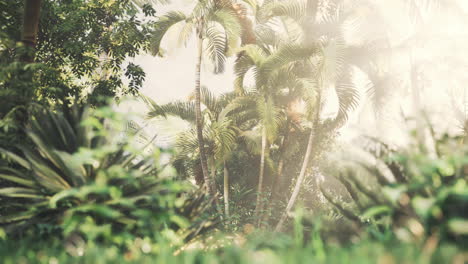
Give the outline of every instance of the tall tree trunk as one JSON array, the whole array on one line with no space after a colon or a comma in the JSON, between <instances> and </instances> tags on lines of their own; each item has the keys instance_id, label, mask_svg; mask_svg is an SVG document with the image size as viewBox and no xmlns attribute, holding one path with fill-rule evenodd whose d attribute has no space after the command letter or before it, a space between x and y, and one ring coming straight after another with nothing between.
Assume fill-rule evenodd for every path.
<instances>
[{"instance_id":1,"label":"tall tree trunk","mask_svg":"<svg viewBox=\"0 0 468 264\"><path fill-rule=\"evenodd\" d=\"M266 149L267 141L266 128L267 127L263 126L262 131L262 141L261 152L260 167L258 183L257 194L256 206L254 215L257 220L257 227L260 223L260 214L262 210L263 198L262 191L263 193L263 181L264 175L265 161Z\"/></svg>"},{"instance_id":2,"label":"tall tree trunk","mask_svg":"<svg viewBox=\"0 0 468 264\"><path fill-rule=\"evenodd\" d=\"M286 124L286 129L285 134L282 141L280 149L279 148L280 155L278 163L278 170L272 186L272 197L271 201L278 197L278 190L280 190L281 189L283 169L284 167L284 162L286 145L288 141L290 131L289 127L290 123L290 119L288 118L287 117Z\"/></svg>"},{"instance_id":3,"label":"tall tree trunk","mask_svg":"<svg viewBox=\"0 0 468 264\"><path fill-rule=\"evenodd\" d=\"M23 24L21 40L22 44L27 48L25 53L20 53L16 59L26 64L33 63L35 59L35 52L39 27L41 6L42 0L25 0L24 5ZM27 82L29 88L22 93L22 95L14 99L12 106L26 106L31 102L34 97L35 87L33 81L33 71L24 69L20 71L18 76L21 82ZM16 121L21 125L23 125L28 122L29 116L28 111L26 107L21 107L16 111L15 116Z\"/></svg>"},{"instance_id":4,"label":"tall tree trunk","mask_svg":"<svg viewBox=\"0 0 468 264\"><path fill-rule=\"evenodd\" d=\"M271 191L270 198L267 203L265 208L267 208L264 210L271 210L271 205L274 201L278 199L279 195L279 190L281 190L282 182L283 184L282 178L284 163L285 154L284 154L289 135L289 128L290 120L288 117L286 124L286 131L282 141L279 149L280 155L278 163L278 168L277 173L272 183L271 187ZM268 220L269 214L264 212L260 217L262 223L266 223Z\"/></svg>"},{"instance_id":5,"label":"tall tree trunk","mask_svg":"<svg viewBox=\"0 0 468 264\"><path fill-rule=\"evenodd\" d=\"M303 183L305 179L305 175L308 167L309 161L311 159L313 139L314 137L314 129L318 129L322 102L321 101L321 92L319 88L317 98L318 104L317 109L315 112L315 117L309 137L308 141L305 155L299 176L297 180L293 191L287 205L285 211L281 217L280 220L275 228L275 232L279 232L281 231L286 220L288 215L292 209L296 201Z\"/></svg>"},{"instance_id":6,"label":"tall tree trunk","mask_svg":"<svg viewBox=\"0 0 468 264\"><path fill-rule=\"evenodd\" d=\"M224 191L224 201L225 213L226 217L229 217L230 213L229 212L229 175L226 162L224 159L224 165L223 163L224 169L224 179L223 183Z\"/></svg>"},{"instance_id":7,"label":"tall tree trunk","mask_svg":"<svg viewBox=\"0 0 468 264\"><path fill-rule=\"evenodd\" d=\"M25 55L20 59L25 62L34 62L34 50L36 46L38 31L39 27L40 13L42 0L25 0L24 13L23 24L22 39L22 43L26 46L32 48L27 52L29 53Z\"/></svg>"},{"instance_id":8,"label":"tall tree trunk","mask_svg":"<svg viewBox=\"0 0 468 264\"><path fill-rule=\"evenodd\" d=\"M195 75L196 73L195 84L195 113L196 121L197 137L199 146L200 158L204 181L208 190L210 194L214 196L216 193L213 185L212 180L209 175L206 154L204 146L203 131L203 123L201 111L201 103L200 79L201 73L202 51L203 39L201 35L201 29L198 29L198 50Z\"/></svg>"},{"instance_id":9,"label":"tall tree trunk","mask_svg":"<svg viewBox=\"0 0 468 264\"><path fill-rule=\"evenodd\" d=\"M285 221L289 213L293 207L296 201L305 178L305 176L308 166L312 151L313 137L313 127L310 133L307 147L306 152L301 169L299 176L296 182L295 187L287 205L287 206L275 229L276 233L282 230Z\"/></svg>"}]
</instances>

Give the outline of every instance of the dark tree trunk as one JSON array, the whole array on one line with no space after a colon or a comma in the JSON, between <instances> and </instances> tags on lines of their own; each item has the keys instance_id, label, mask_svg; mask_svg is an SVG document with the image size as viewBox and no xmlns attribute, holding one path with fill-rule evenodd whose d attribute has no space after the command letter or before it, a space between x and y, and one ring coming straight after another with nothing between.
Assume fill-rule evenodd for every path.
<instances>
[{"instance_id":1,"label":"dark tree trunk","mask_svg":"<svg viewBox=\"0 0 468 264\"><path fill-rule=\"evenodd\" d=\"M20 59L25 62L29 62L29 63L34 61L34 53L36 46L38 32L39 28L40 12L42 0L25 0L22 37L22 42L25 46L31 49Z\"/></svg>"}]
</instances>

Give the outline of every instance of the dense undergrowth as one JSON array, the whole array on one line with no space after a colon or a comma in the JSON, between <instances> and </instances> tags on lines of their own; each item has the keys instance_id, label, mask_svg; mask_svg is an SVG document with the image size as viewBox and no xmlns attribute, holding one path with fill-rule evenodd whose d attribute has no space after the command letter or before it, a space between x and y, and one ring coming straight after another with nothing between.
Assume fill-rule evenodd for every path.
<instances>
[{"instance_id":1,"label":"dense undergrowth","mask_svg":"<svg viewBox=\"0 0 468 264\"><path fill-rule=\"evenodd\" d=\"M322 190L329 205L319 213L300 207L296 209L285 233L273 233L267 224L258 229L235 213L230 217L220 215L216 205L201 192L195 191L185 181L164 174L157 150L145 154L146 147L136 146L134 142L140 131L125 130L126 119L108 107L93 109L74 106L63 111L53 112L39 108L31 118L26 130L28 144L17 144L16 152L2 150L9 165L1 168L2 187L0 191L2 204L0 251L3 263L111 263L119 262L160 263L300 263L307 261L322 263L460 263L466 262L468 186L466 182L468 161L466 145L458 139L446 136L436 142L437 152L432 156L424 149L413 145L404 150L387 151L380 157L382 162L398 167L384 178L382 170L373 170L370 175L378 178L379 189L369 190L351 174L364 172L355 167L342 167L349 177L339 177L354 202L346 203L329 196L322 185Z\"/></svg>"},{"instance_id":2,"label":"dense undergrowth","mask_svg":"<svg viewBox=\"0 0 468 264\"><path fill-rule=\"evenodd\" d=\"M369 239L348 245L326 244L319 236L315 236L312 240L304 244L297 244L294 237L275 235L263 235L258 233L241 239L245 242L240 246L230 239L217 238L217 243L207 243L208 248L192 248L181 251L174 248L170 242L162 239L157 242L151 242L151 240L138 238L131 240L127 249L123 250L116 246L108 246L91 244L67 243L46 240L41 243L30 239L23 240L19 247L13 240L5 240L0 243L0 253L2 257L2 263L162 263L364 263L380 263L385 264L408 263L466 263L467 255L454 244L446 243L439 243L439 241L429 240L424 243L410 243L397 240L391 240L384 243ZM230 240L234 245L219 246L220 241Z\"/></svg>"}]
</instances>

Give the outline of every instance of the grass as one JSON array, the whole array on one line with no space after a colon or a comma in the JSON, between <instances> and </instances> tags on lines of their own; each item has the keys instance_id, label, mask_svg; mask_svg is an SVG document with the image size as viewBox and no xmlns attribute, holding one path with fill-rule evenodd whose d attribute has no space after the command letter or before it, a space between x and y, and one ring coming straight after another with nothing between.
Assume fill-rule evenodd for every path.
<instances>
[{"instance_id":1,"label":"grass","mask_svg":"<svg viewBox=\"0 0 468 264\"><path fill-rule=\"evenodd\" d=\"M323 244L321 239L312 239L310 243L304 246L297 244L292 240L281 236L274 238L270 235L262 238L250 238L242 245L232 245L210 249L188 249L181 251L177 251L166 242L151 243L148 239L134 239L128 242L125 251L116 246L105 247L91 243L81 245L75 242L64 243L27 240L7 240L0 243L0 249L1 263L7 264L26 263L42 263L46 264L63 263L194 263L206 264L225 263L266 263L270 264L281 263L355 263L366 264L377 263L381 264L406 263L449 263L460 264L468 262L468 252L464 252L456 244L439 244L435 241L423 243L421 245L405 243L396 240L384 243L368 240L346 246L330 245Z\"/></svg>"}]
</instances>

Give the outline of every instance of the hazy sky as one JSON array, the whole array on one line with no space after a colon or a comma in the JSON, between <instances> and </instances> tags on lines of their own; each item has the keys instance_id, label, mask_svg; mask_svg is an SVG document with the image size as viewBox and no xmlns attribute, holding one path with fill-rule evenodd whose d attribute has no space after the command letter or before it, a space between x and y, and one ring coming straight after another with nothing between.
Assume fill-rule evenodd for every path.
<instances>
[{"instance_id":1,"label":"hazy sky","mask_svg":"<svg viewBox=\"0 0 468 264\"><path fill-rule=\"evenodd\" d=\"M455 101L463 101L459 94L465 95L463 86L465 82L460 79L467 71L459 64L447 61L446 56L467 58L466 48L468 44L466 25L456 16L449 13L459 11L468 13L468 0L452 0L457 2L462 9L447 12L441 11L432 14L423 35L431 39L430 43L424 42L420 43L415 42L414 46L421 61L427 60L427 64L424 64L425 71L431 75L423 93L425 105L436 116L443 110L447 116L447 109L454 105L453 94L458 96ZM147 75L142 89L143 93L159 103L166 103L173 100L186 100L194 88L196 53L195 39L190 40L186 47L171 47L169 43L174 43L176 39L175 34L169 34L167 38L163 39L162 46L167 52L166 56L162 58L143 54L129 60L143 67ZM380 125L372 121L373 114L368 102L364 99L354 115L348 127L357 127L371 133L385 132L391 137L401 129L401 112L408 112L411 108L411 97L409 92L404 89L404 82L401 88L393 97L388 99L389 107ZM397 43L414 33L414 29L401 13L401 1L393 0L373 0L380 5L380 11L387 19L393 42ZM206 86L216 94L232 91L234 77L231 58L228 62L225 74L215 75L206 70L202 71L202 84ZM160 15L170 10L189 10L194 1L184 0L175 0L172 4L155 8ZM145 106L140 103L129 103L121 105L121 108L139 112L146 112ZM402 63L398 62L396 67L398 72L403 75L408 73L409 68ZM175 123L171 123L167 128L169 134L174 135L173 127ZM450 118L445 120L448 126L453 126L454 118ZM400 56L404 60L406 56ZM466 59L461 59L466 63Z\"/></svg>"}]
</instances>

